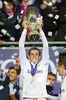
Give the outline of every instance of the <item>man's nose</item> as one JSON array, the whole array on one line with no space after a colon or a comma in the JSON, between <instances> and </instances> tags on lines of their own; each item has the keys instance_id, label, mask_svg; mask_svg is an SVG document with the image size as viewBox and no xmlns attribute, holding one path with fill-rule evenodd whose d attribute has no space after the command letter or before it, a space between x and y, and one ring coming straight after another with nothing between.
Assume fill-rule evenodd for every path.
<instances>
[{"instance_id":1,"label":"man's nose","mask_svg":"<svg viewBox=\"0 0 66 100\"><path fill-rule=\"evenodd\" d=\"M33 56L35 57L37 55L34 54Z\"/></svg>"}]
</instances>

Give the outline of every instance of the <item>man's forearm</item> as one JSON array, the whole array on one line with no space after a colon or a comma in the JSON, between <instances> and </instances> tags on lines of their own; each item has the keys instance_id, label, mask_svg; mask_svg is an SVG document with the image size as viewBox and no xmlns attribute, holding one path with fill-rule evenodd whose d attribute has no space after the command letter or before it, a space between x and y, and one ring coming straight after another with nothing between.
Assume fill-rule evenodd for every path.
<instances>
[{"instance_id":1,"label":"man's forearm","mask_svg":"<svg viewBox=\"0 0 66 100\"><path fill-rule=\"evenodd\" d=\"M48 46L48 42L46 38L45 34L42 30L40 33L43 44L43 46Z\"/></svg>"},{"instance_id":2,"label":"man's forearm","mask_svg":"<svg viewBox=\"0 0 66 100\"><path fill-rule=\"evenodd\" d=\"M24 29L21 35L19 42L19 47L24 46L25 41L26 37L26 33L27 31L28 30Z\"/></svg>"}]
</instances>

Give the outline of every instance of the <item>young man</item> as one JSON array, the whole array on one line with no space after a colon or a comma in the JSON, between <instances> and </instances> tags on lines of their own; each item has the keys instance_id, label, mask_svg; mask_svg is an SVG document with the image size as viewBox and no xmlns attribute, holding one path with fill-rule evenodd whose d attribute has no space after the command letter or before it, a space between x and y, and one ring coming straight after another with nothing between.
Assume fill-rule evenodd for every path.
<instances>
[{"instance_id":1,"label":"young man","mask_svg":"<svg viewBox=\"0 0 66 100\"><path fill-rule=\"evenodd\" d=\"M15 93L15 96L17 100L21 100L19 98L19 85L17 84L17 80L19 76L20 72L19 74L20 70L19 72L20 69L16 69L18 68L13 66L11 67L10 67L8 71L8 75L10 80L10 83L13 84L13 88Z\"/></svg>"},{"instance_id":2,"label":"young man","mask_svg":"<svg viewBox=\"0 0 66 100\"><path fill-rule=\"evenodd\" d=\"M34 47L29 50L28 58L27 60L24 44L25 42L27 29L29 25L29 21L28 23L27 19L24 20L22 26L23 24L24 29L21 36L19 43L19 52L21 67L21 74L22 74L20 82L20 87L24 88L23 89L23 95L21 91L20 96L20 100L22 100L22 94L23 96L23 100L46 100L46 93L47 95L46 90L46 80L48 71L49 59L49 54L48 43L43 31L42 30L42 22L38 23L37 21L36 26L38 30L39 30L40 34L43 44L42 56L42 60L40 62L40 58L41 54L39 49L35 47ZM23 81L22 78L22 76L23 77ZM23 83L23 87L22 85ZM22 83L21 81L22 80Z\"/></svg>"},{"instance_id":3,"label":"young man","mask_svg":"<svg viewBox=\"0 0 66 100\"><path fill-rule=\"evenodd\" d=\"M60 91L61 89L60 94L60 100L66 100L66 57L64 57L60 59L59 58L57 70L60 76L62 77L61 87Z\"/></svg>"},{"instance_id":4,"label":"young man","mask_svg":"<svg viewBox=\"0 0 66 100\"><path fill-rule=\"evenodd\" d=\"M47 78L47 83L46 87L47 91L47 100L58 100L58 94L54 94L53 92L54 86L56 80L56 76L53 72L49 72Z\"/></svg>"},{"instance_id":5,"label":"young man","mask_svg":"<svg viewBox=\"0 0 66 100\"><path fill-rule=\"evenodd\" d=\"M49 71L47 78L47 86L48 86L52 87L52 89L51 91L48 87L49 90L47 90L48 94L51 94L53 89L53 87L55 83L56 79L56 75L54 73L50 72Z\"/></svg>"},{"instance_id":6,"label":"young man","mask_svg":"<svg viewBox=\"0 0 66 100\"><path fill-rule=\"evenodd\" d=\"M10 84L10 80L8 76L9 75L7 75L3 73L5 71L1 69L0 70L0 100L16 100L14 93L13 86L14 85Z\"/></svg>"}]
</instances>

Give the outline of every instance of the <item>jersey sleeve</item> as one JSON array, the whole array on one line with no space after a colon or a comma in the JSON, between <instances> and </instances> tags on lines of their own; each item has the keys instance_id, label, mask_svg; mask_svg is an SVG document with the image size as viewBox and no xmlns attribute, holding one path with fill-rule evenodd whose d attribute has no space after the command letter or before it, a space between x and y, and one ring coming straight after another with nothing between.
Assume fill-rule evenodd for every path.
<instances>
[{"instance_id":1,"label":"jersey sleeve","mask_svg":"<svg viewBox=\"0 0 66 100\"><path fill-rule=\"evenodd\" d=\"M43 45L42 54L42 61L45 65L49 63L49 51L48 42L45 35L43 31L40 32L40 33Z\"/></svg>"},{"instance_id":2,"label":"jersey sleeve","mask_svg":"<svg viewBox=\"0 0 66 100\"><path fill-rule=\"evenodd\" d=\"M20 100L22 100L22 99L23 95L22 97L23 89L23 69L28 62L28 60L26 56L26 51L24 46L26 38L26 34L27 30L25 29L24 29L21 35L19 42L19 55L21 68L21 71L19 79L19 83L20 91Z\"/></svg>"}]
</instances>

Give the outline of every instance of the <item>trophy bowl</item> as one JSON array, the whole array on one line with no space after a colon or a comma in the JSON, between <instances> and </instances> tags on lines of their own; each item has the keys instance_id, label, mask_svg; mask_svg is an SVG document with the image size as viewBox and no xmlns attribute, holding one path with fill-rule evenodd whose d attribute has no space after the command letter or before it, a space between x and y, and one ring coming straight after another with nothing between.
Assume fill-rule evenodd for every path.
<instances>
[{"instance_id":1,"label":"trophy bowl","mask_svg":"<svg viewBox=\"0 0 66 100\"><path fill-rule=\"evenodd\" d=\"M39 40L40 36L40 34L37 30L36 26L37 18L41 19L39 18L41 18L37 8L35 7L28 7L26 11L26 17L29 23L29 29L31 30L28 35L28 38L29 40L34 42L35 41Z\"/></svg>"}]
</instances>

